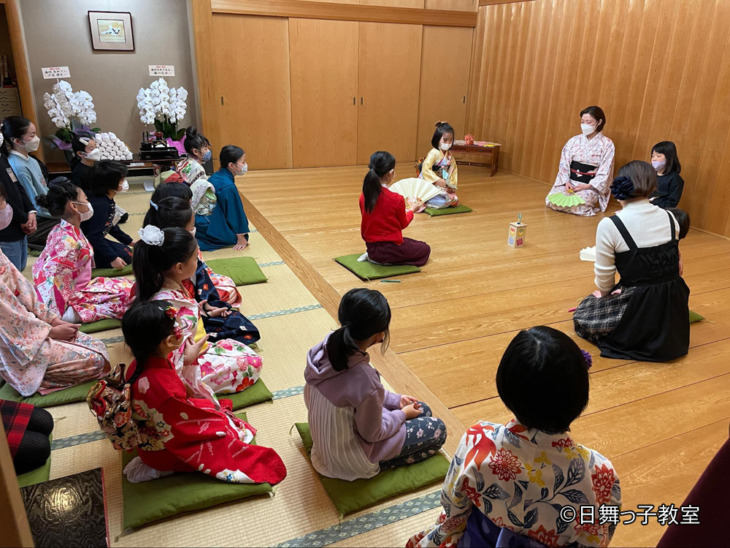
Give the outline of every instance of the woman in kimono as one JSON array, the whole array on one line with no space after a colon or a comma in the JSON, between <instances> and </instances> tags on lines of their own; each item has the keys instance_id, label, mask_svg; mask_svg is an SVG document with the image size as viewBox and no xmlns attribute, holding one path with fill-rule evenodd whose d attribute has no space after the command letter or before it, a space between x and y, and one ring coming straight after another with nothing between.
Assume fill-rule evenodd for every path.
<instances>
[{"instance_id":1,"label":"woman in kimono","mask_svg":"<svg viewBox=\"0 0 730 548\"><path fill-rule=\"evenodd\" d=\"M454 139L454 129L446 122L437 122L435 131L432 137L431 143L433 147L421 164L419 177L442 189L440 194L430 199L427 203L427 207L438 209L449 207L458 206L459 202L456 192L458 185L458 171L457 164L451 151Z\"/></svg>"},{"instance_id":2,"label":"woman in kimono","mask_svg":"<svg viewBox=\"0 0 730 548\"><path fill-rule=\"evenodd\" d=\"M248 170L245 152L239 147L232 145L226 145L220 151L220 169L210 177L209 182L215 187L216 201L216 208L208 215L196 215L195 225L196 229L196 237L202 251L211 251L232 246L236 250L242 250L247 247L249 238L249 226L238 189L235 183L235 177L245 175Z\"/></svg>"},{"instance_id":3,"label":"woman in kimono","mask_svg":"<svg viewBox=\"0 0 730 548\"><path fill-rule=\"evenodd\" d=\"M88 199L91 206L92 215L82 221L81 228L93 247L97 267L120 269L131 263L132 255L130 247L134 245L134 240L116 224L120 218L114 198L116 194L128 190L129 186L126 180L127 170L125 165L115 161L103 160L96 163L90 175L91 194ZM113 236L118 242L112 241L105 236Z\"/></svg>"},{"instance_id":4,"label":"woman in kimono","mask_svg":"<svg viewBox=\"0 0 730 548\"><path fill-rule=\"evenodd\" d=\"M39 198L39 202L53 215L61 218L61 222L51 232L44 250L32 269L34 281L40 298L47 307L67 321L89 323L108 318L121 319L130 303L130 295L133 284L132 280L125 278L92 278L92 269L94 265L94 251L80 228L81 222L93 211L83 190L69 182L61 182L53 186L46 196Z\"/></svg>"},{"instance_id":5,"label":"woman in kimono","mask_svg":"<svg viewBox=\"0 0 730 548\"><path fill-rule=\"evenodd\" d=\"M177 311L166 301L136 302L124 317L122 327L126 344L130 347L135 359L125 372L125 380L131 384L132 416L136 428L121 429L137 434L134 445L141 460L153 473L140 474L139 465L133 466L135 458L125 470L128 475L136 468L134 482L160 476L154 472L200 472L225 482L253 484L258 483L279 484L286 476L286 469L282 460L273 449L251 444L256 429L231 413L230 400L221 400L219 410L212 401L189 396L169 357L185 342L185 335L179 331L176 322ZM92 391L91 399L92 411L102 415L106 405L97 405Z\"/></svg>"},{"instance_id":6,"label":"woman in kimono","mask_svg":"<svg viewBox=\"0 0 730 548\"><path fill-rule=\"evenodd\" d=\"M159 205L165 198L179 198L185 200L190 206L192 198L192 193L189 187L183 183L173 182L168 182L159 186L154 192L150 201L150 207L143 221L143 226L150 224L163 228L173 226L187 227L195 237L194 215L190 214L193 226L188 227L189 222L185 220L184 224L172 224L161 219ZM208 267L204 260L200 250L198 256L198 271L202 267L213 284L221 300L235 307L241 304L242 298L234 282L230 277L218 274Z\"/></svg>"},{"instance_id":7,"label":"woman in kimono","mask_svg":"<svg viewBox=\"0 0 730 548\"><path fill-rule=\"evenodd\" d=\"M189 186L192 192L191 206L197 215L210 215L216 206L215 188L207 179L206 173L203 164L211 160L212 154L209 141L195 127L191 126L186 129L184 146L188 156L182 162L177 165L176 171L180 176L185 184Z\"/></svg>"},{"instance_id":8,"label":"woman in kimono","mask_svg":"<svg viewBox=\"0 0 730 548\"><path fill-rule=\"evenodd\" d=\"M108 357L104 343L78 331L78 325L65 322L39 300L35 288L12 264L0 251L0 376L25 398L37 392L43 395L102 377L109 365Z\"/></svg>"},{"instance_id":9,"label":"woman in kimono","mask_svg":"<svg viewBox=\"0 0 730 548\"><path fill-rule=\"evenodd\" d=\"M229 311L228 315L213 317L206 315L202 316L205 329L212 339L232 338L246 344L252 344L260 339L259 331L240 311L232 309L232 305L222 300L217 288L208 273L209 269L201 259L201 255L198 251L198 261L194 280L183 280L183 284L194 297L198 303L202 305L206 304L215 308L223 308ZM169 197L161 200L150 208L144 220L143 226L153 225L163 229L176 227L183 228L195 236L194 216L189 202L181 198Z\"/></svg>"},{"instance_id":10,"label":"woman in kimono","mask_svg":"<svg viewBox=\"0 0 730 548\"><path fill-rule=\"evenodd\" d=\"M597 345L604 357L642 361L664 362L686 355L689 347L689 289L681 276L681 262L678 245L681 227L672 213L652 204L648 198L656 187L656 170L646 162L632 161L621 168L610 189L623 209L609 218L602 219L597 228L596 243L595 282L598 289L581 302L574 314L574 326L577 334ZM616 270L620 276L619 284L614 283Z\"/></svg>"},{"instance_id":11,"label":"woman in kimono","mask_svg":"<svg viewBox=\"0 0 730 548\"><path fill-rule=\"evenodd\" d=\"M169 300L176 309L176 319L185 341L192 340L199 341L207 337L201 315L206 314L212 318L221 317L225 318L231 313L228 308L214 306L204 301L196 302L193 288L183 282L194 277L197 266L197 244L191 233L182 228L169 228L162 230L155 226L149 225L139 231L141 239L135 248L133 266L137 284L137 298L142 301ZM253 385L259 378L262 365L262 359L246 345L232 339L223 339L203 347L196 363L189 367L185 365L183 356L187 342L182 345L180 351L172 358L177 370L195 392L205 397L214 393L218 394L239 392Z\"/></svg>"},{"instance_id":12,"label":"woman in kimono","mask_svg":"<svg viewBox=\"0 0 730 548\"><path fill-rule=\"evenodd\" d=\"M606 119L603 110L596 106L590 106L581 111L581 134L570 139L562 150L558 174L553 187L546 198L545 204L554 210L584 216L594 216L597 212L606 210L610 195L609 186L613 176L615 146L612 141L602 133ZM552 201L550 197L557 194L578 195L585 203L572 206L560 206Z\"/></svg>"}]
</instances>

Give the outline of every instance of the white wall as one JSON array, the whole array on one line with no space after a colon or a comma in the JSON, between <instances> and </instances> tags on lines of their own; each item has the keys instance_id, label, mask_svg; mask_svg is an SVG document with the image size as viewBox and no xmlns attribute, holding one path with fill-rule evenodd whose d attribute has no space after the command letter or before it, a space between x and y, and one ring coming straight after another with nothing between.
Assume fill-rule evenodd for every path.
<instances>
[{"instance_id":1,"label":"white wall","mask_svg":"<svg viewBox=\"0 0 730 548\"><path fill-rule=\"evenodd\" d=\"M174 65L176 77L166 78L170 86L185 87L189 93L187 113L182 125L195 125L197 121L193 68L193 52L191 47L187 0L22 0L20 4L40 133L43 137L52 135L57 130L43 107L43 94L50 91L55 80L43 80L41 67L68 65L70 69L70 82L74 90L84 89L93 96L97 114L97 127L117 134L133 152L138 151L142 133L147 128L140 122L135 97L140 87L148 87L153 80L148 74L148 64ZM93 51L87 14L88 10L131 12L133 28L135 52ZM44 143L47 161L59 161L64 157Z\"/></svg>"}]
</instances>

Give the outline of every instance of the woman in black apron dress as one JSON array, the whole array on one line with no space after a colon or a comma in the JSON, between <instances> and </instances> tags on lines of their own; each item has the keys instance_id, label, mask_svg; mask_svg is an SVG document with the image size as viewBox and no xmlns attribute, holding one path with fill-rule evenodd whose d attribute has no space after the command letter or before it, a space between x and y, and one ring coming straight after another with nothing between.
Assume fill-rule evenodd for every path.
<instances>
[{"instance_id":1,"label":"woman in black apron dress","mask_svg":"<svg viewBox=\"0 0 730 548\"><path fill-rule=\"evenodd\" d=\"M629 250L614 253L615 265L621 280L606 296L598 297L591 295L582 301L573 316L576 334L598 345L604 357L645 361L668 361L687 354L689 346L689 311L688 307L689 289L680 274L680 260L675 220L671 213L662 211L670 228L670 241L648 247L639 247L618 215L610 218ZM621 168L610 189L625 208L630 202L633 214L656 223L657 217L656 209L646 199L653 189L656 180L650 165L643 162L632 162Z\"/></svg>"}]
</instances>

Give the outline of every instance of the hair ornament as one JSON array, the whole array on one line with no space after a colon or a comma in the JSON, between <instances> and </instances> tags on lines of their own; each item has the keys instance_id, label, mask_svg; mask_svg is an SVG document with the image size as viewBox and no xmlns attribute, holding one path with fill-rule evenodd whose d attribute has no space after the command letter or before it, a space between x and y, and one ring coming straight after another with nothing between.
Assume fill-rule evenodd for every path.
<instances>
[{"instance_id":1,"label":"hair ornament","mask_svg":"<svg viewBox=\"0 0 730 548\"><path fill-rule=\"evenodd\" d=\"M444 124L448 124L448 122L444 120L440 120L433 124L437 127Z\"/></svg>"},{"instance_id":2,"label":"hair ornament","mask_svg":"<svg viewBox=\"0 0 730 548\"><path fill-rule=\"evenodd\" d=\"M159 228L153 225L149 225L137 231L140 237L146 244L153 246L161 246L164 244L165 238L164 232Z\"/></svg>"},{"instance_id":3,"label":"hair ornament","mask_svg":"<svg viewBox=\"0 0 730 548\"><path fill-rule=\"evenodd\" d=\"M157 211L159 211L159 207L158 204L157 204L151 200L150 201L150 206Z\"/></svg>"},{"instance_id":4,"label":"hair ornament","mask_svg":"<svg viewBox=\"0 0 730 548\"><path fill-rule=\"evenodd\" d=\"M617 200L627 200L635 197L634 194L635 187L631 179L625 176L620 176L614 179L610 187L612 193Z\"/></svg>"},{"instance_id":5,"label":"hair ornament","mask_svg":"<svg viewBox=\"0 0 730 548\"><path fill-rule=\"evenodd\" d=\"M581 352L585 361L586 369L590 369L592 366L592 358L591 354L587 351L581 349Z\"/></svg>"}]
</instances>

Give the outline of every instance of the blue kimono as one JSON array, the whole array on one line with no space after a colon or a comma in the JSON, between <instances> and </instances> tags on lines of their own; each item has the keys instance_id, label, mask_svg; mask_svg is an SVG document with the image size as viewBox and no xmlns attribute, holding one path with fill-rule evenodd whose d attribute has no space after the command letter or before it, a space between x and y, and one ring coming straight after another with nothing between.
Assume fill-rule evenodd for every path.
<instances>
[{"instance_id":1,"label":"blue kimono","mask_svg":"<svg viewBox=\"0 0 730 548\"><path fill-rule=\"evenodd\" d=\"M196 237L202 251L211 251L235 245L238 241L237 234L245 234L248 240L249 227L248 222L239 193L235 183L233 174L227 168L222 168L213 174L208 180L214 187L217 199L217 205L210 215L195 215Z\"/></svg>"}]
</instances>

